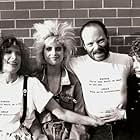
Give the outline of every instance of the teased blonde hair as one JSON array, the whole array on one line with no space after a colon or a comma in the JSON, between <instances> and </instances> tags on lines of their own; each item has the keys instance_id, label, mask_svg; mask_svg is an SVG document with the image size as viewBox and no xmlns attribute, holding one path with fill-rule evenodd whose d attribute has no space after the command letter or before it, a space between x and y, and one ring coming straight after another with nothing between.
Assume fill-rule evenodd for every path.
<instances>
[{"instance_id":1,"label":"teased blonde hair","mask_svg":"<svg viewBox=\"0 0 140 140\"><path fill-rule=\"evenodd\" d=\"M38 65L42 65L45 62L42 51L43 53L44 46L47 42L47 39L50 37L55 37L58 43L59 43L63 46L65 51L64 52L64 63L63 61L64 66L68 68L69 59L70 59L73 54L74 56L75 50L76 52L75 41L75 36L74 31L72 27L72 25L67 22L59 22L56 20L46 20L48 21L44 21L44 23L35 23L34 26L35 31L33 35L36 41L35 41L34 45L36 49L36 58Z\"/></svg>"}]
</instances>

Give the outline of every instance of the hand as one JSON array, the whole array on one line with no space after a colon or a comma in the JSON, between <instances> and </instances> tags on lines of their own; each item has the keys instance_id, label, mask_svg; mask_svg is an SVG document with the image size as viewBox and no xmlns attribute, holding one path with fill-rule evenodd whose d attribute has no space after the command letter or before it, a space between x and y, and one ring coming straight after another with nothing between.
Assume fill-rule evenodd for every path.
<instances>
[{"instance_id":1,"label":"hand","mask_svg":"<svg viewBox=\"0 0 140 140\"><path fill-rule=\"evenodd\" d=\"M37 130L33 133L31 134L33 134L32 139L35 140L48 140L47 136L40 131Z\"/></svg>"},{"instance_id":2,"label":"hand","mask_svg":"<svg viewBox=\"0 0 140 140\"><path fill-rule=\"evenodd\" d=\"M31 140L31 135L26 128L27 127L22 126L14 132L9 135L9 140Z\"/></svg>"},{"instance_id":3,"label":"hand","mask_svg":"<svg viewBox=\"0 0 140 140\"><path fill-rule=\"evenodd\" d=\"M109 110L105 112L104 113L100 118L100 119L106 123L109 122L120 120L124 119L126 115L125 116L126 112L124 109L122 109L117 108L113 110Z\"/></svg>"},{"instance_id":4,"label":"hand","mask_svg":"<svg viewBox=\"0 0 140 140\"><path fill-rule=\"evenodd\" d=\"M104 125L105 124L104 120L103 120L96 116L92 116L93 120L93 126L97 127L98 126Z\"/></svg>"}]
</instances>

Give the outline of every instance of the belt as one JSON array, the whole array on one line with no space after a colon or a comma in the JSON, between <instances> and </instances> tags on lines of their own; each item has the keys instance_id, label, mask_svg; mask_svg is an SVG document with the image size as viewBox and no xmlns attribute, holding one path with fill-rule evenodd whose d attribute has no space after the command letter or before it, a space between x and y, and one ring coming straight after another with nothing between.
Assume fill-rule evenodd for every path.
<instances>
[{"instance_id":1,"label":"belt","mask_svg":"<svg viewBox=\"0 0 140 140\"><path fill-rule=\"evenodd\" d=\"M117 120L119 121L115 121L107 123L106 125L111 125L112 127L115 126L125 126L126 124L126 120Z\"/></svg>"},{"instance_id":2,"label":"belt","mask_svg":"<svg viewBox=\"0 0 140 140\"><path fill-rule=\"evenodd\" d=\"M91 135L91 139L96 139L100 138L101 140L101 138L105 140L113 140L114 136L115 138L117 134L118 136L118 132L122 131L126 127L125 122L127 121L121 120L120 121L116 121L104 124L104 125L96 127L91 127L89 130L89 134Z\"/></svg>"},{"instance_id":3,"label":"belt","mask_svg":"<svg viewBox=\"0 0 140 140\"><path fill-rule=\"evenodd\" d=\"M96 130L94 131L99 130L99 131L102 130L108 130L108 132L111 131L109 132L114 132L112 131L117 129L117 130L121 129L120 130L125 128L126 126L126 121L124 120L118 120L120 121L115 121L107 123L101 126L95 127L90 127L89 131L92 130L90 131Z\"/></svg>"},{"instance_id":4,"label":"belt","mask_svg":"<svg viewBox=\"0 0 140 140\"><path fill-rule=\"evenodd\" d=\"M98 139L109 140L113 140L113 139L112 125L111 124L107 124L100 126L96 127L92 127L89 132L90 136L90 140L96 139L94 140Z\"/></svg>"}]
</instances>

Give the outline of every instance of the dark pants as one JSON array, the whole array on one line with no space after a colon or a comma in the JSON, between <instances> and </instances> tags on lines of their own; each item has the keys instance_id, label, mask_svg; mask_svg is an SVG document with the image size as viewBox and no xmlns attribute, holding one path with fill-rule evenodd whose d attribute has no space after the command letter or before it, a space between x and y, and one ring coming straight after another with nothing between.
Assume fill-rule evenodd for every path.
<instances>
[{"instance_id":1,"label":"dark pants","mask_svg":"<svg viewBox=\"0 0 140 140\"><path fill-rule=\"evenodd\" d=\"M130 126L129 127L131 136L131 140L140 140L140 127L135 127L137 126L135 125L136 126L132 125Z\"/></svg>"},{"instance_id":2,"label":"dark pants","mask_svg":"<svg viewBox=\"0 0 140 140\"><path fill-rule=\"evenodd\" d=\"M89 132L90 134L90 140L130 140L130 134L128 130L127 129L126 123L123 121L119 121L115 122L101 126L93 128L90 128Z\"/></svg>"}]
</instances>

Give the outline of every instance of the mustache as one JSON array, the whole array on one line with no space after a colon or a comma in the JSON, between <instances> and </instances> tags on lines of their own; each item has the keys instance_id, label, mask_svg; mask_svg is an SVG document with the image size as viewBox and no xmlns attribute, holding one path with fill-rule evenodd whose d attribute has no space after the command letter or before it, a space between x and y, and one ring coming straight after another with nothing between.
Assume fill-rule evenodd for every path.
<instances>
[{"instance_id":1,"label":"mustache","mask_svg":"<svg viewBox=\"0 0 140 140\"><path fill-rule=\"evenodd\" d=\"M93 51L93 54L104 52L108 51L104 48L101 47L99 48L98 49Z\"/></svg>"}]
</instances>

